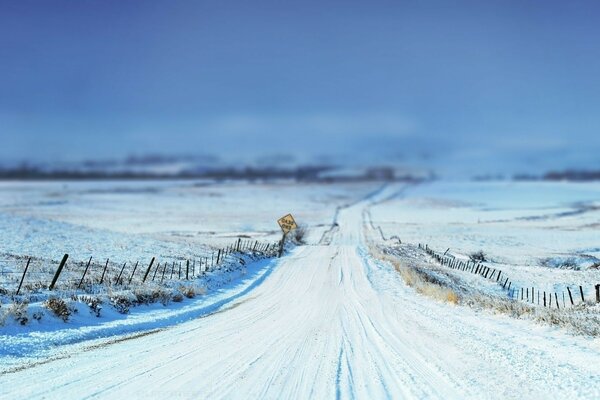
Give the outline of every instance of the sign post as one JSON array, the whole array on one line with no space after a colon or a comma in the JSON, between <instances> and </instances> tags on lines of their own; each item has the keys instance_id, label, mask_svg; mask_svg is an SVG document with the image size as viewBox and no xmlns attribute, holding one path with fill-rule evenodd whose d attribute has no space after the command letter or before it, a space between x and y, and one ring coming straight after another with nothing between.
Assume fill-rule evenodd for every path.
<instances>
[{"instance_id":1,"label":"sign post","mask_svg":"<svg viewBox=\"0 0 600 400\"><path fill-rule=\"evenodd\" d=\"M282 230L283 234L280 244L279 253L279 257L281 257L283 253L284 245L287 234L291 231L297 228L297 225L292 215L288 214L279 219L277 222Z\"/></svg>"}]
</instances>

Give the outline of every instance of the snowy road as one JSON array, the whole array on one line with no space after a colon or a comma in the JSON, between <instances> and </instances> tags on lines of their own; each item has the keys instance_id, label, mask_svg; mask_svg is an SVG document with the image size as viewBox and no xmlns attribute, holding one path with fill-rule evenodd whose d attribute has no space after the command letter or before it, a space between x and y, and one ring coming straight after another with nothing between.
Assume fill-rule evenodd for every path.
<instances>
[{"instance_id":1,"label":"snowy road","mask_svg":"<svg viewBox=\"0 0 600 400\"><path fill-rule=\"evenodd\" d=\"M512 319L473 311L468 308L435 302L419 295L405 285L393 269L368 257L364 236L367 226L362 219L366 201L340 211L339 227L329 245L301 246L282 259L263 283L219 312L141 337L72 354L68 357L0 376L0 398L144 398L295 398L310 399L333 398L538 398L543 397L600 398L600 345L590 339L573 337L559 331Z\"/></svg>"}]
</instances>

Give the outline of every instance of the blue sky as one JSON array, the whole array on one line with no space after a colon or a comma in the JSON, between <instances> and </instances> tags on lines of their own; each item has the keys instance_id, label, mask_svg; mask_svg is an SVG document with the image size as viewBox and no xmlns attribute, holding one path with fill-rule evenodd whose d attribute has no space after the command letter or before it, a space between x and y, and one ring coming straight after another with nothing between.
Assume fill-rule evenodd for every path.
<instances>
[{"instance_id":1,"label":"blue sky","mask_svg":"<svg viewBox=\"0 0 600 400\"><path fill-rule=\"evenodd\" d=\"M225 158L253 158L272 153L295 154L298 159L310 159L324 155L370 162L422 158L452 163L489 162L492 167L515 163L599 167L600 85L600 6L593 2L539 1L374 1L288 2L164 1L14 1L0 0L0 157L6 160L23 159L51 161L120 157L135 153L216 153Z\"/></svg>"}]
</instances>

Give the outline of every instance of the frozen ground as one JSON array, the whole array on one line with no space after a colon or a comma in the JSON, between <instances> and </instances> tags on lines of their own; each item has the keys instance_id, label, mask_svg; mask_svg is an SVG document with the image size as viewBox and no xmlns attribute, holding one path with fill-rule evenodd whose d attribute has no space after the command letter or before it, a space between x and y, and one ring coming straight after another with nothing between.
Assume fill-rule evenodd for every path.
<instances>
[{"instance_id":1,"label":"frozen ground","mask_svg":"<svg viewBox=\"0 0 600 400\"><path fill-rule=\"evenodd\" d=\"M328 225L336 207L361 197L375 188L374 184L356 185L264 184L224 183L219 184L202 181L172 181L102 182L52 182L38 183L0 182L0 252L19 255L26 255L58 259L67 251L74 259L85 260L92 254L98 259L133 260L150 258L158 253L176 254L190 258L206 246L220 246L231 241L241 235L260 240L278 240L280 235L276 219L290 212L310 227L310 231L316 238Z\"/></svg>"},{"instance_id":2,"label":"frozen ground","mask_svg":"<svg viewBox=\"0 0 600 400\"><path fill-rule=\"evenodd\" d=\"M339 212L337 229L332 233L330 243L299 247L272 265L266 275L234 301L168 329L153 330L137 336L62 347L40 363L24 362L0 375L0 396L8 398L438 398L536 398L561 397L594 399L600 397L600 378L595 361L600 355L600 345L593 339L568 335L561 331L506 317L430 300L405 285L395 269L370 257L366 240L377 234L364 219L369 203L388 196L399 188L390 188Z\"/></svg>"},{"instance_id":3,"label":"frozen ground","mask_svg":"<svg viewBox=\"0 0 600 400\"><path fill-rule=\"evenodd\" d=\"M406 285L394 267L370 254L372 240L384 246L370 222L383 225L386 234L396 233L406 242L427 242L432 246L445 247L443 240L457 239L463 247L452 247L457 256L479 248L483 241L469 248L457 230L445 237L458 222L439 225L442 232L436 237L433 211L414 207L406 213L397 210L416 193L438 193L438 184L418 187L389 186L380 190L306 187L305 200L323 195L309 192L331 191L321 222L316 212L305 217L318 231L309 236L308 245L294 248L283 258L249 265L247 273L205 296L167 307L155 306L137 310L126 318L114 318L110 325L79 321L35 333L5 328L0 355L0 398L337 398L502 399L512 397L527 399L566 397L592 399L600 398L600 377L595 360L600 358L599 339L568 334L565 330L478 309L432 300ZM480 206L464 205L465 199L445 199L438 194L424 197L456 202L457 212L477 213ZM518 258L504 260L517 270L528 256L523 248ZM329 227L337 204L352 204L338 211L336 223L321 240L322 233ZM554 279L562 270L531 265ZM558 208L572 209L549 201L542 210L543 216ZM587 198L580 194L568 198L593 203L593 186ZM499 249L508 247L489 233L485 237ZM541 243L532 258L548 257ZM537 219L522 220L544 232ZM106 337L95 334L104 328L116 336ZM266 212L273 204L260 204L256 209ZM151 233L136 233L154 240L159 240ZM352 194L365 199L354 203ZM525 206L517 211L528 217ZM593 273L585 264L582 273ZM289 201L304 201L291 195ZM517 230L515 242L523 237ZM223 223L220 232L229 231ZM321 201L313 200L315 208Z\"/></svg>"},{"instance_id":4,"label":"frozen ground","mask_svg":"<svg viewBox=\"0 0 600 400\"><path fill-rule=\"evenodd\" d=\"M153 181L125 182L0 182L0 282L10 280L14 286L25 266L27 257L34 257L28 275L33 278L41 271L55 270L64 253L69 253L69 263L86 262L92 255L96 270L109 258L109 267L117 271L126 261L129 268L137 262L147 266L152 257L170 263L211 257L217 247L228 245L239 237L266 242L277 241L281 236L275 220L291 211L300 222L309 226L309 235L318 238L329 225L337 207L361 197L373 189L376 185L316 185L216 183L200 181Z\"/></svg>"},{"instance_id":5,"label":"frozen ground","mask_svg":"<svg viewBox=\"0 0 600 400\"><path fill-rule=\"evenodd\" d=\"M427 244L441 254L450 248L448 254L466 260L471 253L483 250L491 267L502 270L520 287L534 286L538 289L561 293L568 286L572 288L583 286L588 298L595 297L593 285L600 283L600 269L591 267L600 261L600 183L535 182L435 182L411 187L397 196L372 208L371 213L374 223L381 226L386 235L398 234L405 242Z\"/></svg>"}]
</instances>

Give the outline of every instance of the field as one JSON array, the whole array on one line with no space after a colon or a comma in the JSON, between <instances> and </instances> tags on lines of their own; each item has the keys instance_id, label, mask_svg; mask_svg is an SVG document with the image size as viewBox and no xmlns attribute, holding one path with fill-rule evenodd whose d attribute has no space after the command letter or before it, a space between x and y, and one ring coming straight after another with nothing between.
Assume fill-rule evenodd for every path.
<instances>
[{"instance_id":1,"label":"field","mask_svg":"<svg viewBox=\"0 0 600 400\"><path fill-rule=\"evenodd\" d=\"M188 398L352 398L504 398L515 395L525 398L566 395L593 399L600 395L600 379L594 362L600 355L600 307L595 301L594 285L600 283L600 236L600 184L524 182L458 182L334 184L242 183L195 181L142 181L138 182L85 182L1 183L0 188L1 263L0 397L38 398L174 396ZM282 258L277 258L280 231L275 220L289 212L308 230L303 239L290 235ZM436 254L451 262L492 269L510 278L512 292L502 287L501 282L435 261ZM557 296L551 306L515 296L515 289L531 288ZM46 288L64 253L70 256L54 291ZM62 299L69 314L65 319L52 314L49 299ZM586 300L572 305L562 295L581 286ZM21 295L14 295L28 258L32 259ZM84 285L77 286L89 257L94 257ZM58 380L49 387L36 375ZM121 268L133 281L119 280ZM53 371L68 369L69 373L56 377ZM142 271L131 270L137 261Z\"/></svg>"},{"instance_id":2,"label":"field","mask_svg":"<svg viewBox=\"0 0 600 400\"><path fill-rule=\"evenodd\" d=\"M381 226L386 235L399 234L406 242L427 244L435 250L465 260L472 254L482 251L488 264L507 273L518 287L535 287L542 291L563 293L566 287L577 288L581 285L587 298L595 298L594 286L600 282L600 185L594 183L501 182L438 182L412 188L396 197L378 205L372 209L372 219Z\"/></svg>"}]
</instances>

